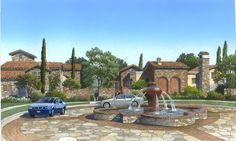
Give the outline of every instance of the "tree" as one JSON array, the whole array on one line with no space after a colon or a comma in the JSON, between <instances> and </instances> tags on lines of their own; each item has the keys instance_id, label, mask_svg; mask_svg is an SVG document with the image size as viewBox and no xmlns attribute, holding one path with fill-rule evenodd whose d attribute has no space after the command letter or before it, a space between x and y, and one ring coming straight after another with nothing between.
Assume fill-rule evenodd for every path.
<instances>
[{"instance_id":1,"label":"tree","mask_svg":"<svg viewBox=\"0 0 236 141\"><path fill-rule=\"evenodd\" d=\"M46 45L45 38L43 38L42 44L41 59L41 66L40 70L41 84L41 92L44 93L45 93L46 79Z\"/></svg>"},{"instance_id":2,"label":"tree","mask_svg":"<svg viewBox=\"0 0 236 141\"><path fill-rule=\"evenodd\" d=\"M119 71L119 65L116 57L111 54L111 52L104 52L97 47L96 47L94 48L93 48L89 51L86 52L86 55L88 59L89 64L89 68L91 72L91 74L96 80L98 84L98 90L101 86L108 87L109 87L111 83L111 81L118 77L117 76Z\"/></svg>"},{"instance_id":3,"label":"tree","mask_svg":"<svg viewBox=\"0 0 236 141\"><path fill-rule=\"evenodd\" d=\"M222 62L224 62L224 61L227 57L228 56L227 53L228 48L227 41L224 42L223 51L223 55Z\"/></svg>"},{"instance_id":4,"label":"tree","mask_svg":"<svg viewBox=\"0 0 236 141\"><path fill-rule=\"evenodd\" d=\"M79 89L81 87L79 81L75 79L69 78L67 79L63 82L63 86L70 89Z\"/></svg>"},{"instance_id":5,"label":"tree","mask_svg":"<svg viewBox=\"0 0 236 141\"><path fill-rule=\"evenodd\" d=\"M117 59L119 66L119 70L120 70L128 66L128 65L123 59L117 58Z\"/></svg>"},{"instance_id":6,"label":"tree","mask_svg":"<svg viewBox=\"0 0 236 141\"><path fill-rule=\"evenodd\" d=\"M147 86L147 82L143 80L139 80L137 81L132 83L131 88L134 89L141 89Z\"/></svg>"},{"instance_id":7,"label":"tree","mask_svg":"<svg viewBox=\"0 0 236 141\"><path fill-rule=\"evenodd\" d=\"M143 69L143 54L141 52L139 60L139 68Z\"/></svg>"},{"instance_id":8,"label":"tree","mask_svg":"<svg viewBox=\"0 0 236 141\"><path fill-rule=\"evenodd\" d=\"M41 85L40 81L37 78L37 77L31 74L25 73L27 74L18 75L16 79L17 82L16 83L17 88L19 89L23 88L26 89L28 96L31 98L34 91L35 90L39 90Z\"/></svg>"},{"instance_id":9,"label":"tree","mask_svg":"<svg viewBox=\"0 0 236 141\"><path fill-rule=\"evenodd\" d=\"M221 47L219 46L217 51L217 55L216 64L217 66L221 64Z\"/></svg>"},{"instance_id":10,"label":"tree","mask_svg":"<svg viewBox=\"0 0 236 141\"><path fill-rule=\"evenodd\" d=\"M76 60L75 55L75 51L74 47L72 51L71 62L71 78L74 79L75 79L75 66Z\"/></svg>"},{"instance_id":11,"label":"tree","mask_svg":"<svg viewBox=\"0 0 236 141\"><path fill-rule=\"evenodd\" d=\"M179 62L181 62L185 64L191 68L189 68L190 70L198 66L199 64L198 57L196 56L192 53L188 53L188 54L183 53L181 54L180 55L177 60Z\"/></svg>"},{"instance_id":12,"label":"tree","mask_svg":"<svg viewBox=\"0 0 236 141\"><path fill-rule=\"evenodd\" d=\"M94 80L92 74L91 76L91 71L89 67L89 63L88 60L84 59L86 58L80 57L76 59L76 64L81 64L82 68L81 66L80 75L80 83L82 88L86 88L92 85ZM67 64L71 64L71 57L70 59L66 61Z\"/></svg>"},{"instance_id":13,"label":"tree","mask_svg":"<svg viewBox=\"0 0 236 141\"><path fill-rule=\"evenodd\" d=\"M49 91L51 91L55 90L59 87L61 83L60 74L58 73L53 73L51 74L50 74L48 78L49 78Z\"/></svg>"}]
</instances>

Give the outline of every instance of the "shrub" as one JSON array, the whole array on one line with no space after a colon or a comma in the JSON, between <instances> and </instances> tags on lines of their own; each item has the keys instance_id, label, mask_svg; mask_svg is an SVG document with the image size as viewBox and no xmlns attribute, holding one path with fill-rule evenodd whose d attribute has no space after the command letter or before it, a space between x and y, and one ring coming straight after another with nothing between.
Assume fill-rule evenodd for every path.
<instances>
[{"instance_id":1,"label":"shrub","mask_svg":"<svg viewBox=\"0 0 236 141\"><path fill-rule=\"evenodd\" d=\"M24 98L8 97L1 99L1 102L4 103L30 103L31 102L30 99Z\"/></svg>"},{"instance_id":2,"label":"shrub","mask_svg":"<svg viewBox=\"0 0 236 141\"><path fill-rule=\"evenodd\" d=\"M142 92L138 90L131 90L131 94L136 95L137 96L142 94Z\"/></svg>"},{"instance_id":3,"label":"shrub","mask_svg":"<svg viewBox=\"0 0 236 141\"><path fill-rule=\"evenodd\" d=\"M207 99L210 100L224 100L225 98L222 94L214 91L210 92L209 92L207 96Z\"/></svg>"},{"instance_id":4,"label":"shrub","mask_svg":"<svg viewBox=\"0 0 236 141\"><path fill-rule=\"evenodd\" d=\"M38 100L44 96L41 92L34 92L31 97L31 101L34 102L38 101Z\"/></svg>"},{"instance_id":5,"label":"shrub","mask_svg":"<svg viewBox=\"0 0 236 141\"><path fill-rule=\"evenodd\" d=\"M134 89L141 89L147 86L147 85L146 81L142 80L138 80L138 81L132 83L131 88Z\"/></svg>"},{"instance_id":6,"label":"shrub","mask_svg":"<svg viewBox=\"0 0 236 141\"><path fill-rule=\"evenodd\" d=\"M98 99L101 100L105 100L109 98L109 96L105 95L101 95L101 97L100 95Z\"/></svg>"},{"instance_id":7,"label":"shrub","mask_svg":"<svg viewBox=\"0 0 236 141\"><path fill-rule=\"evenodd\" d=\"M58 97L62 99L64 101L65 101L67 97L66 95L67 94L61 91L53 90L55 91L53 91L46 93L46 96L49 97Z\"/></svg>"},{"instance_id":8,"label":"shrub","mask_svg":"<svg viewBox=\"0 0 236 141\"><path fill-rule=\"evenodd\" d=\"M178 92L174 92L174 94L170 96L174 99L187 99L187 97L182 95L182 94Z\"/></svg>"},{"instance_id":9,"label":"shrub","mask_svg":"<svg viewBox=\"0 0 236 141\"><path fill-rule=\"evenodd\" d=\"M184 93L183 91L182 95L189 99L205 99L207 96L208 95L201 90L198 90L197 88L189 86L188 86L184 89Z\"/></svg>"},{"instance_id":10,"label":"shrub","mask_svg":"<svg viewBox=\"0 0 236 141\"><path fill-rule=\"evenodd\" d=\"M69 78L67 79L63 82L63 86L70 89L79 89L81 87L79 81L74 79Z\"/></svg>"},{"instance_id":11,"label":"shrub","mask_svg":"<svg viewBox=\"0 0 236 141\"><path fill-rule=\"evenodd\" d=\"M220 85L219 84L215 90L217 92L222 94L223 96L224 94L224 89L227 87L225 85L221 84Z\"/></svg>"},{"instance_id":12,"label":"shrub","mask_svg":"<svg viewBox=\"0 0 236 141\"><path fill-rule=\"evenodd\" d=\"M51 91L55 90L59 87L61 82L60 75L59 73L53 73L48 76L49 84L49 91Z\"/></svg>"},{"instance_id":13,"label":"shrub","mask_svg":"<svg viewBox=\"0 0 236 141\"><path fill-rule=\"evenodd\" d=\"M81 96L75 96L71 97L65 100L65 101L70 102L83 101L88 101L89 99L89 97Z\"/></svg>"},{"instance_id":14,"label":"shrub","mask_svg":"<svg viewBox=\"0 0 236 141\"><path fill-rule=\"evenodd\" d=\"M236 101L236 95L226 94L225 96L225 100L230 101Z\"/></svg>"}]
</instances>

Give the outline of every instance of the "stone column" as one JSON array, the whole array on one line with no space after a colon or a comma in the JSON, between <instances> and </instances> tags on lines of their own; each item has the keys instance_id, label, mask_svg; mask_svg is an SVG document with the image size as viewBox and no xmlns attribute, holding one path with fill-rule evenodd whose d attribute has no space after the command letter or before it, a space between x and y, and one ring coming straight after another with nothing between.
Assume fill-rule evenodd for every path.
<instances>
[{"instance_id":1,"label":"stone column","mask_svg":"<svg viewBox=\"0 0 236 141\"><path fill-rule=\"evenodd\" d=\"M210 79L209 64L209 53L207 52L201 52L198 54L199 58L199 83L197 88L203 90L205 92L209 92L210 90Z\"/></svg>"}]
</instances>

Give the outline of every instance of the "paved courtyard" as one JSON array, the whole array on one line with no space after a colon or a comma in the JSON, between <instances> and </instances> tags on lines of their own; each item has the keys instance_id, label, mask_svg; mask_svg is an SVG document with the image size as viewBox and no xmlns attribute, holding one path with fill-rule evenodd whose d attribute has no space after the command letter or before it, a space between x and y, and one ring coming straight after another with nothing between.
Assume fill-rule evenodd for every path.
<instances>
[{"instance_id":1,"label":"paved courtyard","mask_svg":"<svg viewBox=\"0 0 236 141\"><path fill-rule=\"evenodd\" d=\"M24 141L28 140L32 140L39 141L37 140L52 141L89 141L98 141L96 140L105 141L151 141L182 141L215 140L213 141L221 140L236 141L236 113L235 109L215 108L208 108L211 116L208 121L204 121L204 124L200 124L196 123L196 125L188 127L180 128L158 127L150 126L132 125L117 123L100 121L96 121L89 119L85 118L84 114L88 114L93 112L93 108L86 107L88 108L78 108L68 109L66 115L57 115L53 117L34 118L30 118L27 116L23 116L7 125L3 129L3 133L4 137L8 136L8 132L15 133L8 128L17 126L18 130L15 130L16 134L19 134L18 140L23 139ZM10 140L14 140L14 138L7 138Z\"/></svg>"}]
</instances>

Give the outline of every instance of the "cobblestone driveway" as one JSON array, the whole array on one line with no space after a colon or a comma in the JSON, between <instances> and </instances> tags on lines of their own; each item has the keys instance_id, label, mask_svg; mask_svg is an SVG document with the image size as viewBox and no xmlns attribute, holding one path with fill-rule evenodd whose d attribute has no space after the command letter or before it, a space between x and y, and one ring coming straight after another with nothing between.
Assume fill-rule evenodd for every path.
<instances>
[{"instance_id":1,"label":"cobblestone driveway","mask_svg":"<svg viewBox=\"0 0 236 141\"><path fill-rule=\"evenodd\" d=\"M70 140L63 137L71 137L71 141L84 141L82 140L91 141L99 140L104 141L147 141L151 140L156 141L185 141L187 140L192 141L196 141L201 140L193 134L189 134L186 130L144 130L136 128L120 128L115 126L109 125L102 125L98 123L90 121L81 120L78 116L85 114L92 113L94 108L76 108L67 110L66 116L57 115L51 118L47 117L41 118L33 118L23 117L23 122L20 127L20 131L25 135L31 135L35 134L39 135L46 141L63 141L63 139ZM219 119L215 122L208 125L203 126L199 127L193 127L207 135L212 135L220 139L232 141L236 141L236 114L235 110L231 112L220 113ZM209 108L209 110L216 112L222 111L222 108Z\"/></svg>"}]
</instances>

